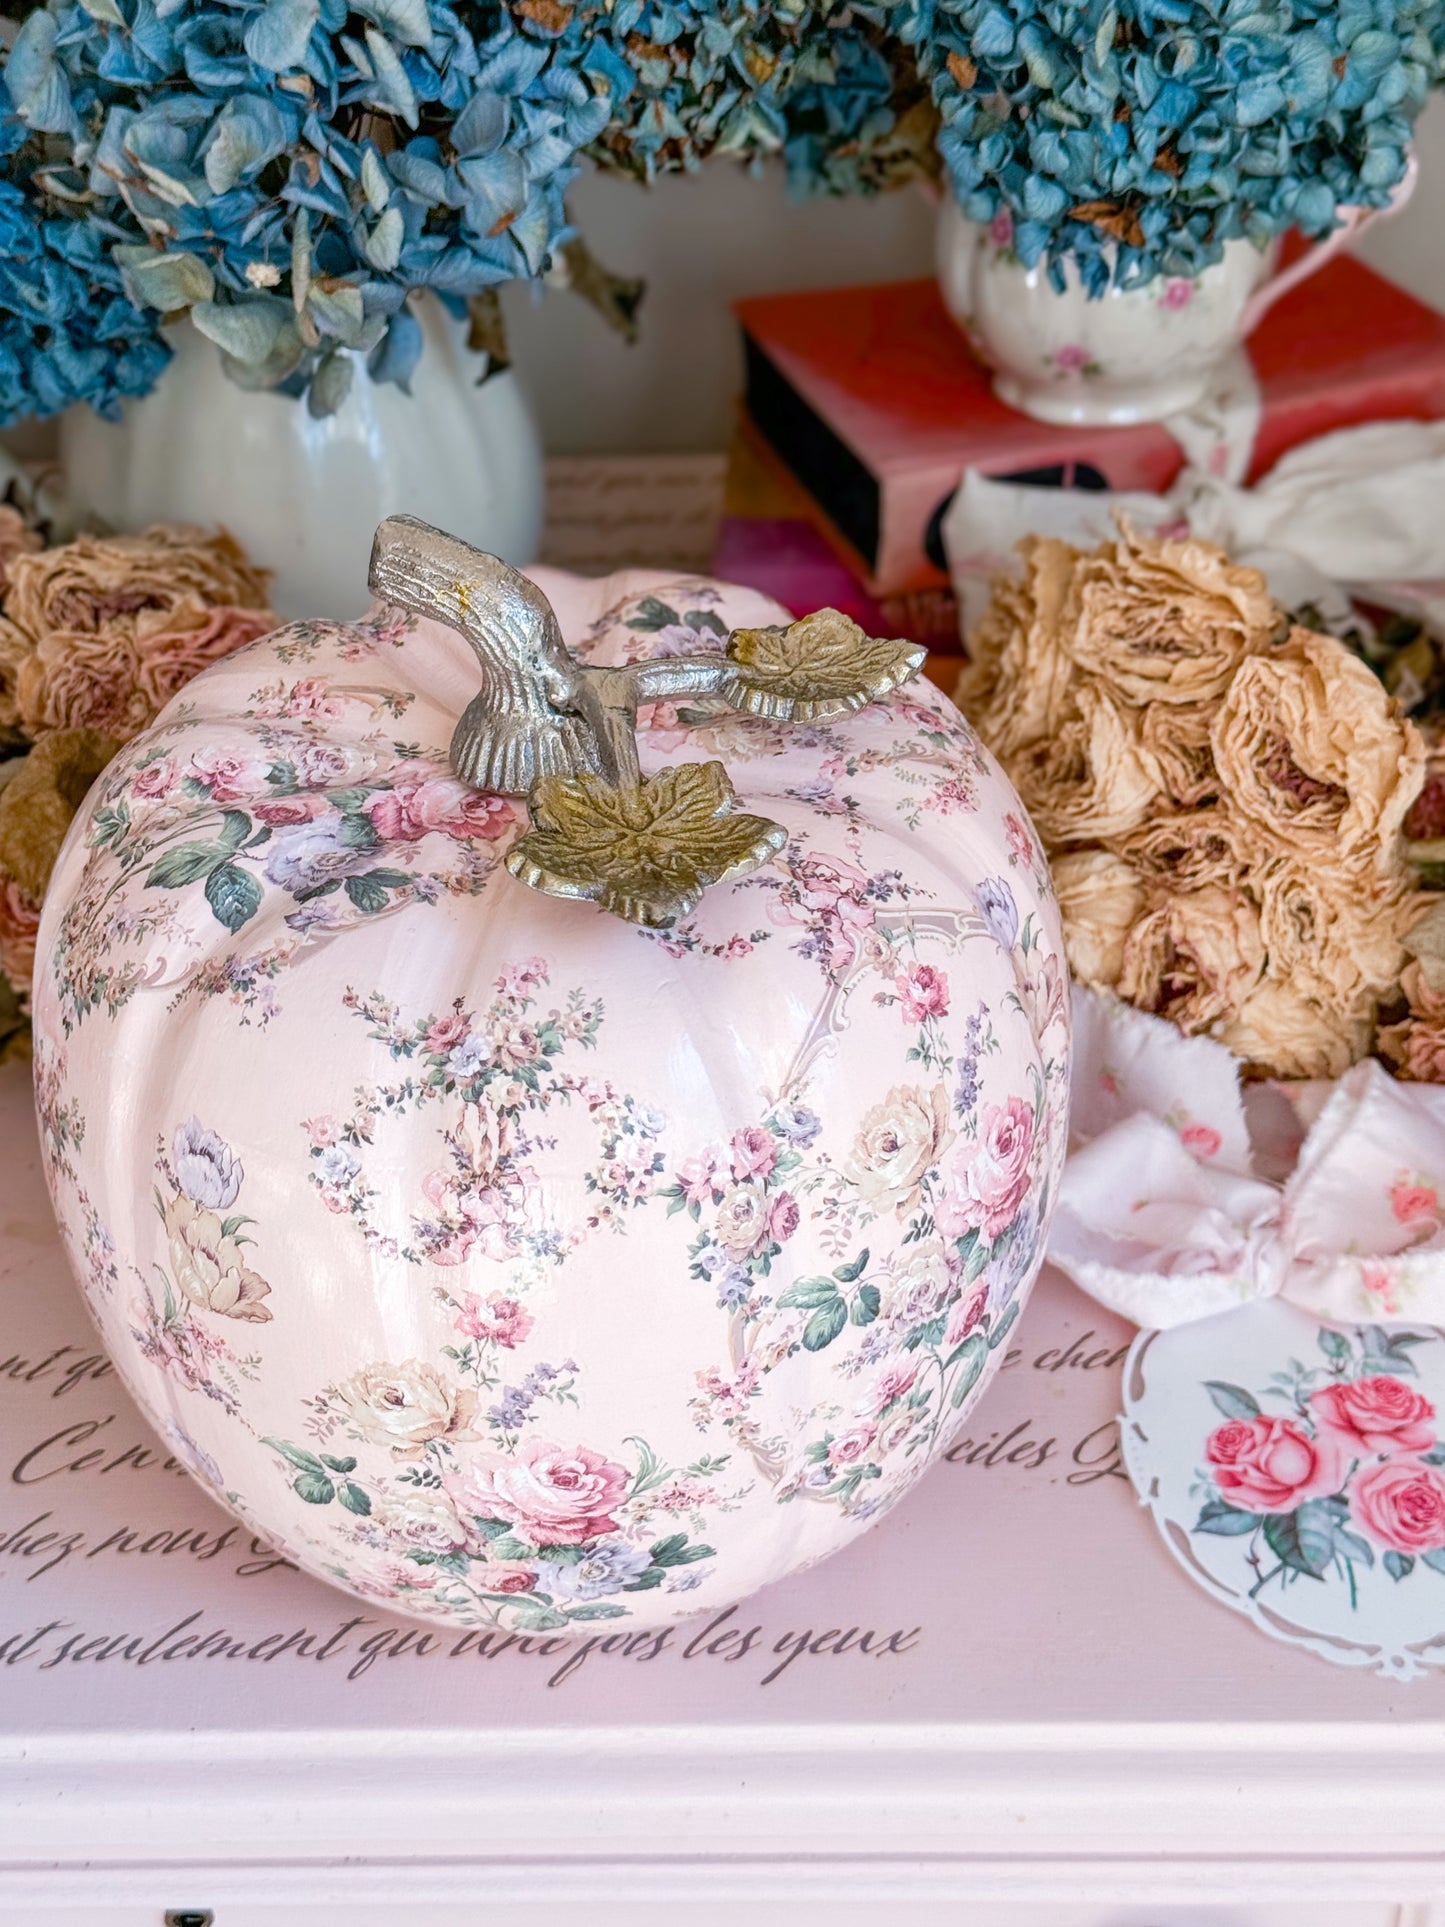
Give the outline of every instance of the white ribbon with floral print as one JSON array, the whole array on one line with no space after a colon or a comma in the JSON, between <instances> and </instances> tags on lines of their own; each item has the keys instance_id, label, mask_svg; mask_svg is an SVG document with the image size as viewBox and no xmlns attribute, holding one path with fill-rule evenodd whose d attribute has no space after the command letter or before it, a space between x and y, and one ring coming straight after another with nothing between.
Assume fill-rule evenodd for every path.
<instances>
[{"instance_id":1,"label":"white ribbon with floral print","mask_svg":"<svg viewBox=\"0 0 1445 1927\"><path fill-rule=\"evenodd\" d=\"M1251 488L1240 485L1237 441L1229 425L1247 419L1247 410L1224 408L1219 440L1204 417L1167 424L1186 452L1187 464L1167 495L1051 489L994 480L974 470L967 471L941 528L965 635L984 610L992 577L1011 566L1016 543L1028 534L1052 535L1088 548L1112 535L1114 514L1122 512L1142 530L1177 535L1191 533L1224 546L1236 560L1262 569L1276 598L1288 608L1314 604L1330 622L1349 613L1349 596L1414 616L1445 635L1445 520L1437 510L1445 490L1445 423L1386 422L1335 431L1291 450Z\"/></svg>"},{"instance_id":2,"label":"white ribbon with floral print","mask_svg":"<svg viewBox=\"0 0 1445 1927\"><path fill-rule=\"evenodd\" d=\"M1375 1061L1363 1061L1334 1083L1240 1085L1238 1060L1211 1039L1184 1037L1173 1025L1076 987L1072 1141L1049 1241L1049 1259L1092 1297L1143 1327L1165 1328L1233 1309L1253 1299L1280 1296L1324 1321L1445 1323L1445 1089L1395 1081Z\"/></svg>"}]
</instances>

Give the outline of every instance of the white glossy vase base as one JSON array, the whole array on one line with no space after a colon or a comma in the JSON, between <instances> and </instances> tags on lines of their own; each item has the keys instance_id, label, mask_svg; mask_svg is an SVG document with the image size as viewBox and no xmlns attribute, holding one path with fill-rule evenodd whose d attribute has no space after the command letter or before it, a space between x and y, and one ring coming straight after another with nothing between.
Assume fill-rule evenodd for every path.
<instances>
[{"instance_id":1,"label":"white glossy vase base","mask_svg":"<svg viewBox=\"0 0 1445 1927\"><path fill-rule=\"evenodd\" d=\"M1058 426L1127 426L1162 420L1189 410L1201 402L1211 387L1207 377L1137 386L1130 396L1094 394L1083 388L1034 387L1005 374L996 374L991 384L996 395L1009 406L1036 419Z\"/></svg>"},{"instance_id":2,"label":"white glossy vase base","mask_svg":"<svg viewBox=\"0 0 1445 1927\"><path fill-rule=\"evenodd\" d=\"M543 467L540 440L526 401L511 371L476 383L482 360L466 349L464 332L434 301L418 306L427 341L407 395L394 385L372 383L359 356L348 397L334 415L318 420L293 397L243 390L225 376L218 351L185 322L170 332L175 355L155 393L128 406L121 424L107 423L88 409L73 409L61 423L61 448L70 510L76 518L130 532L163 521L225 526L274 577L273 604L284 618L355 613L376 525L392 513L414 513L521 567L536 559L543 525Z\"/></svg>"}]
</instances>

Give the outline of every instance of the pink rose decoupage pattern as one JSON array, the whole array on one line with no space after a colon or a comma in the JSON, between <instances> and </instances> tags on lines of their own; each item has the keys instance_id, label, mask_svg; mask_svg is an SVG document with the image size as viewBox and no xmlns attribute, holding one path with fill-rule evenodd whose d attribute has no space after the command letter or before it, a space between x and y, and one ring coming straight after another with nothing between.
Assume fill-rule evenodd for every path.
<instances>
[{"instance_id":1,"label":"pink rose decoupage pattern","mask_svg":"<svg viewBox=\"0 0 1445 1927\"><path fill-rule=\"evenodd\" d=\"M444 630L384 614L357 624L293 624L206 673L107 772L65 847L48 906L37 991L37 1102L48 1175L73 1267L124 1377L180 1458L238 1514L310 1571L416 1616L538 1632L605 1620L646 1626L726 1603L845 1544L906 1491L968 1415L1038 1267L1064 1142L1068 1073L1068 990L1047 868L1013 794L950 703L925 683L840 721L787 728L704 705L659 704L643 716L643 767L719 757L745 799L788 827L786 851L663 934L529 893L501 867L524 813L451 777L445 745L477 682L467 645ZM756 593L657 575L588 583L539 571L573 648L595 662L720 646L729 628L787 619Z\"/></svg>"},{"instance_id":2,"label":"pink rose decoupage pattern","mask_svg":"<svg viewBox=\"0 0 1445 1927\"><path fill-rule=\"evenodd\" d=\"M1174 1558L1205 1589L1274 1636L1334 1660L1405 1680L1445 1664L1445 1334L1430 1327L1325 1325L1278 1299L1168 1330L1140 1333L1125 1364L1122 1435L1127 1468Z\"/></svg>"}]
</instances>

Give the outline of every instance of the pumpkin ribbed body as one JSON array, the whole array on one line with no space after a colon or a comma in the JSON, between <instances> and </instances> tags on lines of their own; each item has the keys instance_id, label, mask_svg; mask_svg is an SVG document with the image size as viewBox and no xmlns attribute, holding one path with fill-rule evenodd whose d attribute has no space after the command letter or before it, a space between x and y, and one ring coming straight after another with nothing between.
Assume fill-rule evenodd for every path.
<instances>
[{"instance_id":1,"label":"pumpkin ribbed body","mask_svg":"<svg viewBox=\"0 0 1445 1927\"><path fill-rule=\"evenodd\" d=\"M645 1627L725 1605L845 1544L938 1457L979 1393L1038 1265L1066 1134L1067 982L1045 864L1013 793L949 702L923 683L839 721L798 727L662 703L643 716L642 766L721 760L745 805L785 825L786 849L662 934L526 890L502 868L525 812L460 784L444 761L455 720L477 688L475 661L459 637L384 615L361 624L296 624L204 673L104 775L68 839L47 903L35 997L37 1092L48 1173L73 1265L119 1369L176 1454L232 1509L305 1568L409 1614L527 1631L602 1620ZM593 663L720 645L727 628L787 619L762 596L691 580L633 576L595 584L543 577L573 650Z\"/></svg>"}]
</instances>

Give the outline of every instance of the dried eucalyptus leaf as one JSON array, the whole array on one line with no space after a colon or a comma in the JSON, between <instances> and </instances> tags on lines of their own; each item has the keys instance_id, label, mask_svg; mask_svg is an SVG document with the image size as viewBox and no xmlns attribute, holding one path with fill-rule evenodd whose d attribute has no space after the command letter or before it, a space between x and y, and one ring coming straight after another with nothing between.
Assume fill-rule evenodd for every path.
<instances>
[{"instance_id":1,"label":"dried eucalyptus leaf","mask_svg":"<svg viewBox=\"0 0 1445 1927\"><path fill-rule=\"evenodd\" d=\"M275 349L280 331L290 320L288 307L282 302L259 299L224 304L208 301L196 303L191 310L191 319L200 333L220 347L228 357L248 367L257 367L267 362Z\"/></svg>"},{"instance_id":2,"label":"dried eucalyptus leaf","mask_svg":"<svg viewBox=\"0 0 1445 1927\"><path fill-rule=\"evenodd\" d=\"M300 313L305 309L310 288L312 253L309 215L305 207L297 209L293 227L291 258L292 296L295 310Z\"/></svg>"},{"instance_id":3,"label":"dried eucalyptus leaf","mask_svg":"<svg viewBox=\"0 0 1445 1927\"><path fill-rule=\"evenodd\" d=\"M210 268L199 257L186 251L162 252L141 245L116 247L114 254L123 276L127 293L136 306L154 308L163 313L179 312L198 302L208 302L214 298L215 284Z\"/></svg>"},{"instance_id":4,"label":"dried eucalyptus leaf","mask_svg":"<svg viewBox=\"0 0 1445 1927\"><path fill-rule=\"evenodd\" d=\"M328 290L314 284L309 289L306 305L308 312L323 335L334 337L346 345L353 345L364 322L363 298L358 287L344 284Z\"/></svg>"},{"instance_id":5,"label":"dried eucalyptus leaf","mask_svg":"<svg viewBox=\"0 0 1445 1927\"><path fill-rule=\"evenodd\" d=\"M335 413L345 400L350 390L353 378L353 364L348 354L334 350L322 359L311 382L307 397L308 410L313 418L321 419Z\"/></svg>"},{"instance_id":6,"label":"dried eucalyptus leaf","mask_svg":"<svg viewBox=\"0 0 1445 1927\"><path fill-rule=\"evenodd\" d=\"M360 173L361 186L373 213L380 214L386 210L391 196L391 183L385 167L378 152L374 146L369 145L363 150Z\"/></svg>"},{"instance_id":7,"label":"dried eucalyptus leaf","mask_svg":"<svg viewBox=\"0 0 1445 1927\"><path fill-rule=\"evenodd\" d=\"M392 206L384 212L366 237L363 246L363 251L369 263L380 272L389 273L396 269L399 262L405 233L401 210Z\"/></svg>"}]
</instances>

